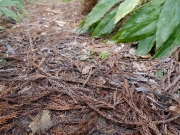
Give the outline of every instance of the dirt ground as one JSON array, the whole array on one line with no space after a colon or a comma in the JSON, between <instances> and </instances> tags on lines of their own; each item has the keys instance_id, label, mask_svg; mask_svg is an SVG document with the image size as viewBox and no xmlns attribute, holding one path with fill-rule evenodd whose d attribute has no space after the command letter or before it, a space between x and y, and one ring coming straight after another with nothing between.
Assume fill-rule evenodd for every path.
<instances>
[{"instance_id":1,"label":"dirt ground","mask_svg":"<svg viewBox=\"0 0 180 135\"><path fill-rule=\"evenodd\" d=\"M21 24L13 24L5 20L0 20L0 25L6 26L6 30L0 32L0 134L5 135L30 135L34 134L61 135L180 135L180 63L179 59L180 53L180 48L175 52L172 57L159 60L154 60L149 56L140 57L133 54L137 45L131 44L108 45L97 39L92 39L87 35L79 35L75 30L79 24L86 16L81 14L82 8L79 1L68 2L64 3L59 1L55 4L50 0L41 0L40 2L26 3L26 10L29 12L27 18L23 19ZM106 58L103 54L104 50L109 56Z\"/></svg>"}]
</instances>

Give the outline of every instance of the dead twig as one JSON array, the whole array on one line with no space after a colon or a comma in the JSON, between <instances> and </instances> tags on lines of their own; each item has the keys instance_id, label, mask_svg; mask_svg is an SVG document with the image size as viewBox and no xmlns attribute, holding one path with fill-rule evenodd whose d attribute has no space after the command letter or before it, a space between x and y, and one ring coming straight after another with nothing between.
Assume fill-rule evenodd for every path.
<instances>
[{"instance_id":1,"label":"dead twig","mask_svg":"<svg viewBox=\"0 0 180 135\"><path fill-rule=\"evenodd\" d=\"M166 120L156 121L153 122L156 124L163 124L161 123L165 124L163 123L168 123L178 119L179 117L180 119L180 113L177 114L177 115L173 117Z\"/></svg>"},{"instance_id":2,"label":"dead twig","mask_svg":"<svg viewBox=\"0 0 180 135\"><path fill-rule=\"evenodd\" d=\"M93 72L91 67L89 74L87 78L83 84L83 87L85 87L85 86L88 82L93 74L94 74L95 70Z\"/></svg>"},{"instance_id":3,"label":"dead twig","mask_svg":"<svg viewBox=\"0 0 180 135\"><path fill-rule=\"evenodd\" d=\"M111 122L116 123L123 125L135 126L139 126L142 124L138 122L126 123L128 122L122 122L117 120L113 118L111 118L107 116L96 108L85 100L85 97L81 97L82 100L94 111L104 118L111 121Z\"/></svg>"}]
</instances>

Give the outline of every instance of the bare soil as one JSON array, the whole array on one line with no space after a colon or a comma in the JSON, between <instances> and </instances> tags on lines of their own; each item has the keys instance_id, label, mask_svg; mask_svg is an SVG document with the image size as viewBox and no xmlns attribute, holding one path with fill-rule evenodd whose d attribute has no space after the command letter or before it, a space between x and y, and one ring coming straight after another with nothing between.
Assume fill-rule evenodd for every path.
<instances>
[{"instance_id":1,"label":"bare soil","mask_svg":"<svg viewBox=\"0 0 180 135\"><path fill-rule=\"evenodd\" d=\"M59 1L55 4L50 0L43 0L40 2L26 3L26 8L29 14L27 18L23 19L21 24L12 24L5 19L1 19L0 24L6 27L5 31L0 31L0 134L15 135L43 134L68 135L167 135L176 135L180 134L180 64L179 59L180 49L176 51L172 57L159 60L153 60L151 56L139 57L134 54L135 45L130 44L108 45L97 39L92 39L87 35L78 35L75 30L81 21L86 17L81 14L81 4L77 1L63 3ZM101 55L104 50L110 55L102 59Z\"/></svg>"}]
</instances>

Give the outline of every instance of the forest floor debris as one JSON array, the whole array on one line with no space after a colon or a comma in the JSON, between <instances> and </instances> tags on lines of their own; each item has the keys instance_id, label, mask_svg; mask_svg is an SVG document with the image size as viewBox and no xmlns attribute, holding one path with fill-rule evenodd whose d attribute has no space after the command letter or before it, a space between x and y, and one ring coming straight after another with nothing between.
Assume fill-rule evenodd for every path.
<instances>
[{"instance_id":1,"label":"forest floor debris","mask_svg":"<svg viewBox=\"0 0 180 135\"><path fill-rule=\"evenodd\" d=\"M163 135L178 135L180 131L180 63L179 59L180 49L177 50L171 58L160 60L153 60L149 57L143 58L134 55L133 46L129 44L113 45L107 45L96 39L91 39L86 35L77 35L74 30L85 17L79 13L81 5L76 1L64 3L60 2L53 6L52 2L47 0L42 0L42 3L27 4L26 8L30 13L28 18L23 19L22 24L11 24L6 22L6 20L1 20L0 24L6 26L6 31L0 31L0 134L23 134L23 135L36 133L41 134L72 135L134 135L148 135L152 134ZM107 51L109 56L103 59L99 56L103 51Z\"/></svg>"}]
</instances>

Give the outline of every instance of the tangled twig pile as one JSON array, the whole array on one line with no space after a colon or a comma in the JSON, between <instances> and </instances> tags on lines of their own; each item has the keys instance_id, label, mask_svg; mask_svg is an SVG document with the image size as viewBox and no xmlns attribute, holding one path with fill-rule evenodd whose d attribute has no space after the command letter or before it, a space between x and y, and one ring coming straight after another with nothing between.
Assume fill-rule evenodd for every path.
<instances>
[{"instance_id":1,"label":"tangled twig pile","mask_svg":"<svg viewBox=\"0 0 180 135\"><path fill-rule=\"evenodd\" d=\"M89 46L92 42L85 37L78 36L68 31L69 26L65 27L60 33L38 34L37 27L30 25L26 27L31 30L27 32L9 34L4 36L1 40L1 59L3 59L3 54L7 52L6 62L0 65L0 124L0 134L28 134L32 132L29 127L31 121L39 120L36 115L42 114L43 110L50 110L51 119L53 124L49 127L43 130L38 130L39 134L60 134L64 135L68 134L75 135L98 134L96 135L105 134L109 135L116 134L179 134L180 124L179 94L180 78L180 63L172 59L157 61L139 59L138 61L131 59L122 57L127 50L126 48L117 54L113 54L107 59L103 60L96 58L85 61L80 60L82 53L83 46L78 45L87 41ZM164 69L165 74L162 80L158 79L153 73L160 69ZM135 68L137 63L145 66L147 70ZM75 36L77 41L73 42ZM17 49L13 52L13 48Z\"/></svg>"}]
</instances>

